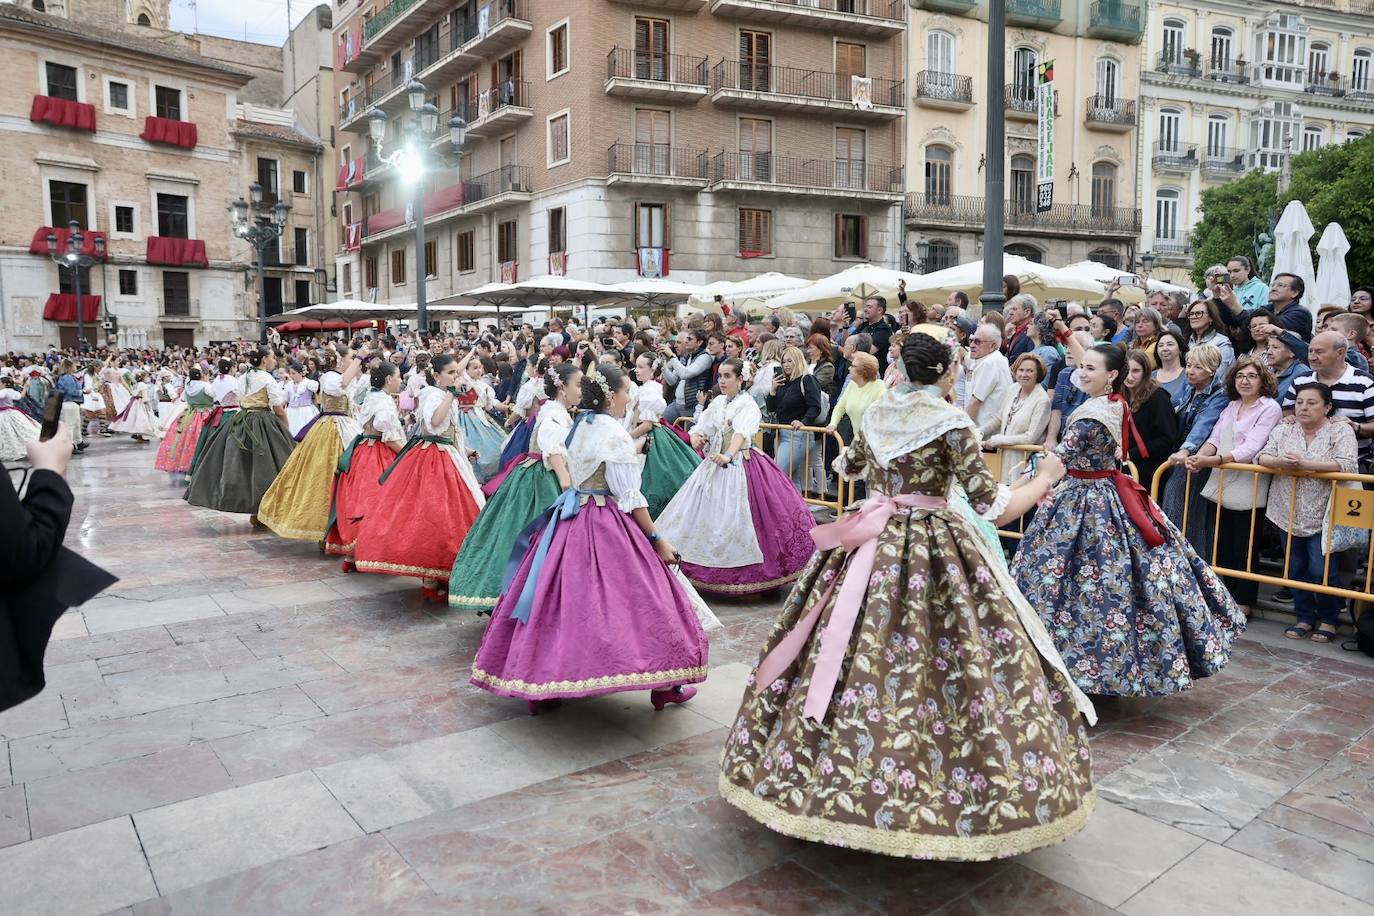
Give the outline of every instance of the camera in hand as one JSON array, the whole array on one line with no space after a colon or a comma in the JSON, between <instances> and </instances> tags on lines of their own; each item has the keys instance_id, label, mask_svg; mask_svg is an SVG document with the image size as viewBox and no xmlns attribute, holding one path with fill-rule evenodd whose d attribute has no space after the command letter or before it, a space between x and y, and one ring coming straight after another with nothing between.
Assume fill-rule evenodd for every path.
<instances>
[{"instance_id":1,"label":"camera in hand","mask_svg":"<svg viewBox=\"0 0 1374 916\"><path fill-rule=\"evenodd\" d=\"M54 390L50 395L45 407L38 441L48 441L57 433L64 401L63 392Z\"/></svg>"}]
</instances>

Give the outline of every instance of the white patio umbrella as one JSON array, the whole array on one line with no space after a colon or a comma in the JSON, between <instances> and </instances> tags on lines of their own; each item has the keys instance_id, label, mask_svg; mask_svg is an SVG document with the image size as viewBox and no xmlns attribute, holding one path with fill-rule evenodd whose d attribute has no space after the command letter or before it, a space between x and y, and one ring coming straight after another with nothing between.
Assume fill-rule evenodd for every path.
<instances>
[{"instance_id":1,"label":"white patio umbrella","mask_svg":"<svg viewBox=\"0 0 1374 916\"><path fill-rule=\"evenodd\" d=\"M812 281L775 272L767 272L742 281L718 281L701 288L687 300L687 306L693 309L720 313L721 309L713 296L720 295L730 305L744 307L761 304L774 297L786 292L810 285Z\"/></svg>"},{"instance_id":2,"label":"white patio umbrella","mask_svg":"<svg viewBox=\"0 0 1374 916\"><path fill-rule=\"evenodd\" d=\"M1084 260L1067 265L1062 270L1083 276L1106 285L1130 273L1093 260ZM1135 287L1122 287L1118 292L1117 297L1126 302L1138 302L1143 300L1148 292L1181 293L1192 295L1190 289L1150 277L1147 281L1147 290L1143 291Z\"/></svg>"},{"instance_id":3,"label":"white patio umbrella","mask_svg":"<svg viewBox=\"0 0 1374 916\"><path fill-rule=\"evenodd\" d=\"M637 279L614 284L613 287L627 294L633 299L640 301L647 305L655 305L682 302L698 292L702 287L662 278L637 278Z\"/></svg>"},{"instance_id":4,"label":"white patio umbrella","mask_svg":"<svg viewBox=\"0 0 1374 916\"><path fill-rule=\"evenodd\" d=\"M384 305L356 299L348 299L330 303L320 303L301 307L270 316L273 324L296 320L359 320L370 319L393 320L409 317L415 315L416 307L414 303Z\"/></svg>"},{"instance_id":5,"label":"white patio umbrella","mask_svg":"<svg viewBox=\"0 0 1374 916\"><path fill-rule=\"evenodd\" d=\"M889 306L895 308L899 281L905 280L908 288L921 281L921 276L866 263L856 265L806 286L771 298L767 304L770 309L786 307L795 310L818 312L828 312L847 302L873 295L881 295L889 299Z\"/></svg>"},{"instance_id":6,"label":"white patio umbrella","mask_svg":"<svg viewBox=\"0 0 1374 916\"><path fill-rule=\"evenodd\" d=\"M1317 247L1318 259L1315 286L1311 299L1316 309L1329 304L1344 308L1349 306L1351 291L1345 258L1351 247L1341 226L1336 222L1331 222L1325 228Z\"/></svg>"},{"instance_id":7,"label":"white patio umbrella","mask_svg":"<svg viewBox=\"0 0 1374 916\"><path fill-rule=\"evenodd\" d=\"M1105 293L1105 286L1098 281L1061 269L1052 268L1014 255L1003 254L1003 274L1012 274L1018 278L1023 292L1036 296L1042 303L1049 299L1076 299L1081 300L1100 299ZM983 263L981 259L943 270L919 276L916 283L908 283L907 293L910 298L925 300L943 300L953 291L963 291L973 301L982 290Z\"/></svg>"},{"instance_id":8,"label":"white patio umbrella","mask_svg":"<svg viewBox=\"0 0 1374 916\"><path fill-rule=\"evenodd\" d=\"M1283 273L1296 275L1303 280L1305 292L1304 304L1315 317L1318 307L1314 293L1316 279L1309 241L1315 230L1301 201L1289 201L1275 229L1274 236L1275 253L1274 264L1274 276Z\"/></svg>"}]
</instances>

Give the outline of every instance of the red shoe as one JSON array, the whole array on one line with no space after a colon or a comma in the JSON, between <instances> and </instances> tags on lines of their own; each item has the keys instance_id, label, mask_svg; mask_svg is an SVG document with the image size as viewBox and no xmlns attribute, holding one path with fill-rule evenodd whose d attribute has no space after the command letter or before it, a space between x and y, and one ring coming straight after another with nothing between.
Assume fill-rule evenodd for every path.
<instances>
[{"instance_id":1,"label":"red shoe","mask_svg":"<svg viewBox=\"0 0 1374 916\"><path fill-rule=\"evenodd\" d=\"M355 562L349 559L342 559L340 566L343 573L351 573L356 572L356 567Z\"/></svg>"},{"instance_id":2,"label":"red shoe","mask_svg":"<svg viewBox=\"0 0 1374 916\"><path fill-rule=\"evenodd\" d=\"M423 601L442 602L446 603L447 599L447 590L442 588L427 586L422 586L421 591L421 597Z\"/></svg>"},{"instance_id":3,"label":"red shoe","mask_svg":"<svg viewBox=\"0 0 1374 916\"><path fill-rule=\"evenodd\" d=\"M552 698L554 699L527 700L527 707L530 715L537 716L540 712L560 707L562 704L562 698Z\"/></svg>"},{"instance_id":4,"label":"red shoe","mask_svg":"<svg viewBox=\"0 0 1374 916\"><path fill-rule=\"evenodd\" d=\"M652 690L650 694L651 703L656 711L662 711L668 704L680 704L685 703L692 699L697 693L696 688L689 686L678 686L673 688L658 690Z\"/></svg>"}]
</instances>

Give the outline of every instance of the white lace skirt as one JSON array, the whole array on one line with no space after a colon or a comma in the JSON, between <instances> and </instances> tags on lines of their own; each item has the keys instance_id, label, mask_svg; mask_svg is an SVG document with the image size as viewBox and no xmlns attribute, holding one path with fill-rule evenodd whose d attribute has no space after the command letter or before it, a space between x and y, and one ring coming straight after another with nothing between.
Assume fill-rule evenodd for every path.
<instances>
[{"instance_id":1,"label":"white lace skirt","mask_svg":"<svg viewBox=\"0 0 1374 916\"><path fill-rule=\"evenodd\" d=\"M13 462L25 459L27 455L26 446L28 442L37 441L40 433L40 425L20 410L0 410L0 461Z\"/></svg>"},{"instance_id":2,"label":"white lace skirt","mask_svg":"<svg viewBox=\"0 0 1374 916\"><path fill-rule=\"evenodd\" d=\"M763 557L751 515L746 476L739 457L723 468L708 460L701 463L668 504L656 521L656 530L677 549L683 561L713 568L737 568L762 563Z\"/></svg>"}]
</instances>

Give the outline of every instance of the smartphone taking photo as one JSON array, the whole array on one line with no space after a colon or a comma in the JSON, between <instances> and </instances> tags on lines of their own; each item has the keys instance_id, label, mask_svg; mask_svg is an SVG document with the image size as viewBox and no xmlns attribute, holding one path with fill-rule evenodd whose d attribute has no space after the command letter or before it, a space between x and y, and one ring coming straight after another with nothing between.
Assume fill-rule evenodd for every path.
<instances>
[{"instance_id":1,"label":"smartphone taking photo","mask_svg":"<svg viewBox=\"0 0 1374 916\"><path fill-rule=\"evenodd\" d=\"M57 433L64 401L64 396L62 392L54 390L49 397L44 410L40 432L39 441L48 441Z\"/></svg>"}]
</instances>

